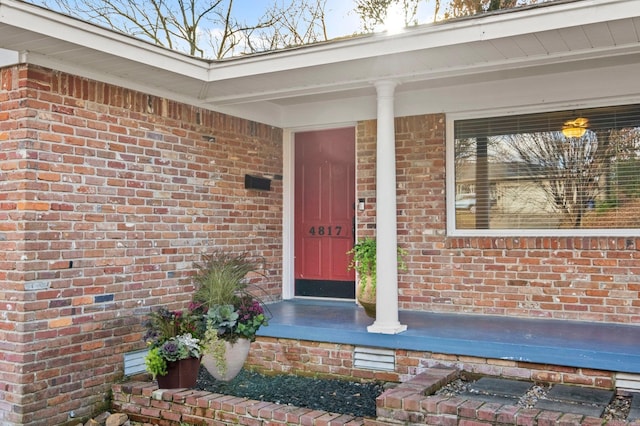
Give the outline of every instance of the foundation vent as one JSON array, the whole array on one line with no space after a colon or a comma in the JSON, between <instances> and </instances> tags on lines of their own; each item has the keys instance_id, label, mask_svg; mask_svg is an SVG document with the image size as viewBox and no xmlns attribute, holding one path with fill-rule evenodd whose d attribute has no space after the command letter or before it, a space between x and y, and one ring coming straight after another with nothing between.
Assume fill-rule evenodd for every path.
<instances>
[{"instance_id":1,"label":"foundation vent","mask_svg":"<svg viewBox=\"0 0 640 426\"><path fill-rule=\"evenodd\" d=\"M640 375L636 374L622 373L616 373L615 380L615 385L617 389L627 390L632 391L640 391Z\"/></svg>"},{"instance_id":2,"label":"foundation vent","mask_svg":"<svg viewBox=\"0 0 640 426\"><path fill-rule=\"evenodd\" d=\"M395 371L395 351L390 349L384 349L365 347L355 347L354 352L354 367L356 368L376 370L391 371Z\"/></svg>"},{"instance_id":3,"label":"foundation vent","mask_svg":"<svg viewBox=\"0 0 640 426\"><path fill-rule=\"evenodd\" d=\"M124 372L125 376L129 376L145 372L146 370L144 359L148 351L147 349L143 350L126 353L124 355Z\"/></svg>"}]
</instances>

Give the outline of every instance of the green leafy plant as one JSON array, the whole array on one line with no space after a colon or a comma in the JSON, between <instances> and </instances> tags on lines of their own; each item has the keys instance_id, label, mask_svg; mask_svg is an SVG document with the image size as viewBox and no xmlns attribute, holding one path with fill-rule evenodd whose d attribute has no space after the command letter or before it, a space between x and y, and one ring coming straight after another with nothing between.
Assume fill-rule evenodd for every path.
<instances>
[{"instance_id":1,"label":"green leafy plant","mask_svg":"<svg viewBox=\"0 0 640 426\"><path fill-rule=\"evenodd\" d=\"M199 303L209 308L218 305L229 305L234 303L238 296L246 292L249 284L246 275L258 271L259 263L250 257L248 253L236 254L218 250L209 254L203 254L203 262L195 264L197 272L193 279L196 289L193 299L195 303Z\"/></svg>"},{"instance_id":2,"label":"green leafy plant","mask_svg":"<svg viewBox=\"0 0 640 426\"><path fill-rule=\"evenodd\" d=\"M144 339L150 349L145 358L145 365L148 372L152 374L154 379L159 375L167 375L167 363L189 358L200 358L201 354L200 338L204 331L201 316L191 310L186 312L178 311L170 311L164 307L150 313L145 324L147 328Z\"/></svg>"},{"instance_id":3,"label":"green leafy plant","mask_svg":"<svg viewBox=\"0 0 640 426\"><path fill-rule=\"evenodd\" d=\"M161 307L149 313L144 324L146 332L143 338L149 346L158 346L167 340L182 334L189 334L198 339L204 330L201 323L200 314L192 309L185 311L170 311L165 307Z\"/></svg>"},{"instance_id":4,"label":"green leafy plant","mask_svg":"<svg viewBox=\"0 0 640 426\"><path fill-rule=\"evenodd\" d=\"M213 324L208 324L205 333L203 341L203 353L211 355L215 361L216 366L222 376L226 376L227 368L225 356L226 354L226 348L224 340L220 339L217 330Z\"/></svg>"},{"instance_id":5,"label":"green leafy plant","mask_svg":"<svg viewBox=\"0 0 640 426\"><path fill-rule=\"evenodd\" d=\"M235 306L238 317L234 332L239 336L253 341L259 328L265 325L268 325L268 320L262 304L259 300L255 299L250 296L245 296L239 299L238 299Z\"/></svg>"},{"instance_id":6,"label":"green leafy plant","mask_svg":"<svg viewBox=\"0 0 640 426\"><path fill-rule=\"evenodd\" d=\"M203 262L196 264L197 272L193 279L196 289L192 298L197 311L201 313L205 325L202 342L203 352L211 355L215 358L218 369L225 374L226 369L225 360L225 342L234 343L241 337L253 342L260 327L268 325L268 320L263 302L250 291L251 283L250 279L252 274L259 275L260 263L246 252L238 254L231 253L220 250L212 253L203 255Z\"/></svg>"},{"instance_id":7,"label":"green leafy plant","mask_svg":"<svg viewBox=\"0 0 640 426\"><path fill-rule=\"evenodd\" d=\"M167 362L160 353L160 349L156 347L149 350L149 351L145 358L145 362L146 370L152 374L154 381L158 375L167 375Z\"/></svg>"},{"instance_id":8,"label":"green leafy plant","mask_svg":"<svg viewBox=\"0 0 640 426\"><path fill-rule=\"evenodd\" d=\"M253 273L258 274L260 263L245 252L238 254L218 250L212 253L203 255L203 262L196 264L197 272L193 279L196 287L193 298L194 305L197 311L203 314L207 330L211 328L215 329L219 338L233 343L239 338L246 338L253 341L258 330L261 326L269 325L262 301L249 290L251 283L248 276Z\"/></svg>"},{"instance_id":9,"label":"green leafy plant","mask_svg":"<svg viewBox=\"0 0 640 426\"><path fill-rule=\"evenodd\" d=\"M230 304L228 305L217 305L210 307L206 315L207 330L212 329L217 330L217 336L232 335L238 322L239 315L236 311L234 305Z\"/></svg>"},{"instance_id":10,"label":"green leafy plant","mask_svg":"<svg viewBox=\"0 0 640 426\"><path fill-rule=\"evenodd\" d=\"M360 278L361 285L365 285L366 281L362 279L366 277L371 277L371 285L375 288L377 284L376 245L376 238L368 237L358 241L351 250L348 251L347 254L353 256L347 270L355 270ZM406 270L406 265L402 258L407 252L398 246L397 254L398 270Z\"/></svg>"}]
</instances>

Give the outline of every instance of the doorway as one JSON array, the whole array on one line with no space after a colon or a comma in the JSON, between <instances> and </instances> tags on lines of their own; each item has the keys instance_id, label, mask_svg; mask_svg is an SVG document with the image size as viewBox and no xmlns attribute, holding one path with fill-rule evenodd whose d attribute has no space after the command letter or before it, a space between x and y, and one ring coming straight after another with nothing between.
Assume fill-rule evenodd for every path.
<instances>
[{"instance_id":1,"label":"doorway","mask_svg":"<svg viewBox=\"0 0 640 426\"><path fill-rule=\"evenodd\" d=\"M355 299L355 272L347 270L351 258L345 253L353 247L355 226L355 129L350 127L337 129L302 132L296 133L294 137L295 151L295 224L294 228L295 260L294 264L295 288L295 296L317 297L351 299Z\"/></svg>"}]
</instances>

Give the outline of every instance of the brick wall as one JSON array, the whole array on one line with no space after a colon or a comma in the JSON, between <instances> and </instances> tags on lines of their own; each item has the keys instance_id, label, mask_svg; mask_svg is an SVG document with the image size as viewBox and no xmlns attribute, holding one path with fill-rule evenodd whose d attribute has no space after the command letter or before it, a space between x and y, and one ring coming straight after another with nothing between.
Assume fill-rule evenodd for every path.
<instances>
[{"instance_id":1,"label":"brick wall","mask_svg":"<svg viewBox=\"0 0 640 426\"><path fill-rule=\"evenodd\" d=\"M185 305L190 297L189 276L200 252L219 246L248 250L266 257L268 277L262 284L269 295L279 297L282 278L282 182L275 178L270 192L244 190L244 173L268 176L282 175L282 130L50 70L22 65L0 70L0 346L0 424L42 424L63 422L71 410L83 416L104 402L110 383L122 375L122 353L141 347L140 322L150 307L162 304L174 309ZM640 256L637 238L452 238L446 236L444 114L396 118L398 179L398 232L400 245L407 250L408 271L399 276L401 309L574 319L605 322L638 323ZM357 125L357 197L366 199L367 210L358 213L359 235L375 235L375 121L364 121Z\"/></svg>"},{"instance_id":2,"label":"brick wall","mask_svg":"<svg viewBox=\"0 0 640 426\"><path fill-rule=\"evenodd\" d=\"M395 350L395 371L381 371L354 367L353 356L354 346L349 345L299 340L269 338L260 336L252 345L245 367L270 374L292 374L330 378L352 378L363 381L374 380L390 382L406 382L431 368L454 368L468 373L473 376L492 376L547 383L578 385L607 389L614 389L614 372L581 368L538 364L511 360L493 359L419 351Z\"/></svg>"},{"instance_id":3,"label":"brick wall","mask_svg":"<svg viewBox=\"0 0 640 426\"><path fill-rule=\"evenodd\" d=\"M448 396L433 394L442 386L457 377L458 373L455 369L431 368L404 383L388 389L376 399L376 418L362 418L287 405L230 396L203 391L179 389L171 390L159 390L156 385L146 382L137 382L113 385L114 409L127 414L130 419L160 426L179 426L184 424L211 425L239 424L259 426L276 425L315 425L374 426L418 424L495 426L516 425L553 425L578 426L607 424L613 426L637 425L638 421L629 423L622 420L607 421L599 418L584 415L521 407L498 402L486 402L472 396Z\"/></svg>"},{"instance_id":4,"label":"brick wall","mask_svg":"<svg viewBox=\"0 0 640 426\"><path fill-rule=\"evenodd\" d=\"M113 385L113 409L127 414L131 419L156 425L177 426L183 423L209 425L234 424L261 425L359 425L374 426L408 424L456 425L559 424L570 425L602 424L602 419L568 413L522 408L502 403L487 402L468 396L445 396L433 394L441 387L459 376L461 371L481 374L496 374L504 377L556 383L580 384L612 389L611 372L563 368L501 360L491 360L397 350L396 357L399 372L406 373L402 383L388 388L376 401L377 418L359 418L311 409L189 389L159 390L153 382L133 382ZM395 373L354 369L352 363L353 346L260 337L253 343L247 366L273 373L294 373L321 377L369 380L393 380ZM628 425L626 421L611 421L618 426Z\"/></svg>"},{"instance_id":5,"label":"brick wall","mask_svg":"<svg viewBox=\"0 0 640 426\"><path fill-rule=\"evenodd\" d=\"M180 309L190 300L192 266L202 252L221 246L265 256L268 277L260 282L270 296L279 297L281 290L282 181L274 179L270 193L244 189L244 173L270 177L282 174L282 130L50 70L22 65L0 70L0 375L0 424L51 425L65 422L70 411L82 417L106 404L111 384L123 374L123 353L142 347L140 324L151 307L161 305Z\"/></svg>"},{"instance_id":6,"label":"brick wall","mask_svg":"<svg viewBox=\"0 0 640 426\"><path fill-rule=\"evenodd\" d=\"M127 414L130 420L142 422L146 425L165 426L197 425L208 426L220 426L236 424L256 426L280 425L361 426L365 425L365 419L348 415L344 415L284 404L261 401L189 389L158 389L157 385L147 382L132 382L132 383L113 385L114 400L113 405L114 410Z\"/></svg>"},{"instance_id":7,"label":"brick wall","mask_svg":"<svg viewBox=\"0 0 640 426\"><path fill-rule=\"evenodd\" d=\"M400 381L402 371L407 372L400 366L394 371L378 371L354 367L353 357L354 345L264 337L260 336L252 343L248 358L245 364L246 368L270 374L292 374L306 376L332 378L353 378L357 380L375 380L395 382Z\"/></svg>"},{"instance_id":8,"label":"brick wall","mask_svg":"<svg viewBox=\"0 0 640 426\"><path fill-rule=\"evenodd\" d=\"M640 237L496 237L454 238L446 236L445 179L445 115L438 114L395 119L397 152L398 220L398 244L409 252L405 259L409 270L399 276L399 300L401 309L563 319L620 323L640 323ZM358 123L357 198L366 198L367 210L358 213L359 236L375 235L375 149L376 131L375 120Z\"/></svg>"}]
</instances>

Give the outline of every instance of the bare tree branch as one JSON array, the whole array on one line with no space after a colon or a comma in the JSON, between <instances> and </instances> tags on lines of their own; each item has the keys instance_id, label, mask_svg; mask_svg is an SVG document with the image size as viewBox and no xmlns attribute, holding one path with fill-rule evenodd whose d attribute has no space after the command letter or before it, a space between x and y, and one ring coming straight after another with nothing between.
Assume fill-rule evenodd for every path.
<instances>
[{"instance_id":1,"label":"bare tree branch","mask_svg":"<svg viewBox=\"0 0 640 426\"><path fill-rule=\"evenodd\" d=\"M435 22L440 19L450 19L458 17L472 15L503 9L511 8L554 0L355 0L356 10L361 19L365 31L372 31L379 25L384 24L390 6L395 5L400 6L404 13L404 18L406 26L422 23L418 19L418 10L420 6L432 5L434 10L432 22ZM445 6L443 16L439 16L443 5Z\"/></svg>"},{"instance_id":2,"label":"bare tree branch","mask_svg":"<svg viewBox=\"0 0 640 426\"><path fill-rule=\"evenodd\" d=\"M546 194L552 205L566 218L566 222L570 227L579 228L588 209L595 204L595 200L601 195L602 187L601 183L607 174L608 159L612 156L610 145L604 141L608 139L608 135L589 131L581 138L566 138L559 132L546 132L526 134L517 134L508 136L508 144L503 157L511 155L513 160L519 163L520 167L527 170L527 174Z\"/></svg>"},{"instance_id":3,"label":"bare tree branch","mask_svg":"<svg viewBox=\"0 0 640 426\"><path fill-rule=\"evenodd\" d=\"M271 7L255 23L244 23L235 18L234 0L150 0L138 2L127 0L31 0L34 3L147 40L164 47L182 51L191 55L208 56L219 59L227 56L255 52L266 48L274 49L326 39L327 34L324 16L325 0L275 0Z\"/></svg>"}]
</instances>

